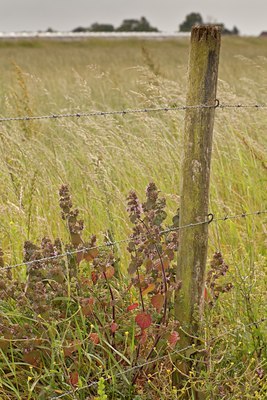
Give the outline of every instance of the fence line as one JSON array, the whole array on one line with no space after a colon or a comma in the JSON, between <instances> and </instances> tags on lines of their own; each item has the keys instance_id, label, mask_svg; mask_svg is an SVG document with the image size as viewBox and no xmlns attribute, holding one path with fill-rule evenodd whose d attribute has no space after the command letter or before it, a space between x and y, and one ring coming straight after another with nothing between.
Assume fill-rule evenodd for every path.
<instances>
[{"instance_id":1,"label":"fence line","mask_svg":"<svg viewBox=\"0 0 267 400\"><path fill-rule=\"evenodd\" d=\"M192 109L218 108L223 109L234 109L249 108L260 109L267 108L267 104L244 104L240 103L236 104L220 104L219 100L217 99L214 105L206 105L204 104L188 106L189 105L170 106L149 108L135 109L118 110L110 111L93 111L87 112L65 113L61 114L57 113L54 113L50 115L23 116L9 117L1 117L0 122L23 121L41 120L50 119L75 118L100 116L121 115L132 114L149 113L165 111L165 112Z\"/></svg>"},{"instance_id":2,"label":"fence line","mask_svg":"<svg viewBox=\"0 0 267 400\"><path fill-rule=\"evenodd\" d=\"M117 241L111 242L107 242L103 244L89 247L83 247L75 250L69 251L51 256L29 261L7 266L0 268L0 272L6 270L14 269L22 266L26 266L47 261L51 261L62 257L74 255L80 253L86 252L92 250L97 249L114 246L118 244L125 243L129 242L132 238L131 236ZM208 224L215 222L224 221L243 218L250 216L257 216L262 215L267 213L267 210L261 210L253 212L231 215L226 215L223 217L214 218L214 216L212 213L208 214L207 218L206 220L177 227L171 227L166 229L159 232L159 234L165 234L201 225ZM143 234L143 236L148 236L147 234Z\"/></svg>"},{"instance_id":3,"label":"fence line","mask_svg":"<svg viewBox=\"0 0 267 400\"><path fill-rule=\"evenodd\" d=\"M175 354L179 354L193 347L197 353L199 350L192 344L181 349L170 352L169 353L151 360L147 360L147 361L143 363L129 368L124 371L118 373L113 376L118 377L122 375L127 374L136 370L141 369L156 362L160 361L166 358L170 357ZM87 385L82 386L82 387L67 391L57 396L50 397L50 400L56 400L72 394L72 395L82 390L89 389L90 387L98 385L98 381L95 380ZM259 320L251 322L247 324L243 324L242 326L231 329L223 335L229 334L233 334L247 327L253 326L257 324L263 323L267 321L267 318L263 318ZM213 341L221 338L222 334L216 336L211 338L210 341ZM110 377L106 377L103 382L105 382L111 379Z\"/></svg>"}]
</instances>

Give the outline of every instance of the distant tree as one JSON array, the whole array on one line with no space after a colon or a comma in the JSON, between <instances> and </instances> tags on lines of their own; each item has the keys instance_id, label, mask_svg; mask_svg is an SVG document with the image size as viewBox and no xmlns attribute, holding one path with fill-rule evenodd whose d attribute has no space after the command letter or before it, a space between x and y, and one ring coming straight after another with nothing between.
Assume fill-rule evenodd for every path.
<instances>
[{"instance_id":1,"label":"distant tree","mask_svg":"<svg viewBox=\"0 0 267 400\"><path fill-rule=\"evenodd\" d=\"M116 29L116 31L121 32L158 32L158 28L152 27L145 17L141 17L140 20L134 19L127 19L123 20L122 24Z\"/></svg>"},{"instance_id":2,"label":"distant tree","mask_svg":"<svg viewBox=\"0 0 267 400\"><path fill-rule=\"evenodd\" d=\"M137 31L139 26L139 21L135 19L124 19L122 23L116 30L117 31Z\"/></svg>"},{"instance_id":3,"label":"distant tree","mask_svg":"<svg viewBox=\"0 0 267 400\"><path fill-rule=\"evenodd\" d=\"M232 35L239 35L239 33L240 33L238 28L235 26L234 26L231 32Z\"/></svg>"},{"instance_id":4,"label":"distant tree","mask_svg":"<svg viewBox=\"0 0 267 400\"><path fill-rule=\"evenodd\" d=\"M57 31L50 27L45 31L48 33L53 33Z\"/></svg>"},{"instance_id":5,"label":"distant tree","mask_svg":"<svg viewBox=\"0 0 267 400\"><path fill-rule=\"evenodd\" d=\"M222 23L218 24L215 24L221 26L222 34L231 35L239 35L239 31L237 27L235 25L232 30L229 29L225 27L226 26Z\"/></svg>"},{"instance_id":6,"label":"distant tree","mask_svg":"<svg viewBox=\"0 0 267 400\"><path fill-rule=\"evenodd\" d=\"M82 26L78 27L72 30L73 33L88 32L89 30L89 28L81 27Z\"/></svg>"},{"instance_id":7,"label":"distant tree","mask_svg":"<svg viewBox=\"0 0 267 400\"><path fill-rule=\"evenodd\" d=\"M202 16L198 13L192 12L185 17L185 21L181 24L179 26L179 31L182 32L190 32L193 26L197 24L203 24L204 22ZM223 23L214 23L215 25L220 26L222 30L222 34L235 35L239 35L239 31L237 27L235 25L232 30L227 29Z\"/></svg>"},{"instance_id":8,"label":"distant tree","mask_svg":"<svg viewBox=\"0 0 267 400\"><path fill-rule=\"evenodd\" d=\"M92 32L113 32L115 30L113 25L111 24L103 24L95 23L91 25L89 29Z\"/></svg>"},{"instance_id":9,"label":"distant tree","mask_svg":"<svg viewBox=\"0 0 267 400\"><path fill-rule=\"evenodd\" d=\"M190 32L193 26L197 24L203 24L203 20L201 14L193 12L192 12L185 17L185 21L181 24L179 26L179 31L182 32Z\"/></svg>"}]
</instances>

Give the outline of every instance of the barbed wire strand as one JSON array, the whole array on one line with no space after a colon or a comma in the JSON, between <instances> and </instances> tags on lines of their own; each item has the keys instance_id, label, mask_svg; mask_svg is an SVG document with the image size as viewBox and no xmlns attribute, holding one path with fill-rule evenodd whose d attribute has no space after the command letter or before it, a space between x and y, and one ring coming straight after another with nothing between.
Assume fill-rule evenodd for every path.
<instances>
[{"instance_id":1,"label":"barbed wire strand","mask_svg":"<svg viewBox=\"0 0 267 400\"><path fill-rule=\"evenodd\" d=\"M136 370L137 369L141 369L147 366L172 356L175 354L179 354L189 349L193 348L197 351L200 351L192 344L181 349L170 352L169 353L151 360L149 360L143 363L129 368L124 371L118 373L113 376L116 378L122 375L127 374ZM260 320L251 322L247 324L233 328L222 334L220 334L214 337L211 337L210 341L212 342L217 339L219 339L223 336L230 334L233 334L248 327L253 326L257 324L263 323L267 321L267 318L261 318ZM56 400L64 397L68 395L74 394L82 390L89 389L90 387L98 385L98 381L94 380L94 381L88 384L76 389L65 392L57 396L50 397L50 400ZM111 379L110 377L106 377L103 382L105 382ZM99 374L99 378L101 377Z\"/></svg>"},{"instance_id":2,"label":"barbed wire strand","mask_svg":"<svg viewBox=\"0 0 267 400\"><path fill-rule=\"evenodd\" d=\"M33 264L40 263L47 261L51 261L55 259L73 255L93 250L98 249L114 246L118 244L126 243L133 239L131 236L117 241L112 242L108 242L99 245L79 248L75 250L69 251L62 253L56 254L52 256L44 257L39 259L27 261L12 265L8 265L0 268L0 272L6 270L14 269L23 266L28 266ZM212 223L210 222L225 221L235 219L244 218L250 216L256 215L257 216L262 215L267 213L267 210L258 211L233 215L227 215L224 217L214 218L213 214L209 214L207 219L205 221L201 221L196 223L192 223L177 227L171 227L167 229L160 231L159 234L165 234L197 226Z\"/></svg>"},{"instance_id":3,"label":"barbed wire strand","mask_svg":"<svg viewBox=\"0 0 267 400\"><path fill-rule=\"evenodd\" d=\"M215 221L224 221L233 219L244 218L247 216L258 215L267 213L267 210L262 210L264 211L258 211L250 213L245 213L245 212L240 214L232 215L225 215L224 217L220 217L213 220Z\"/></svg>"},{"instance_id":4,"label":"barbed wire strand","mask_svg":"<svg viewBox=\"0 0 267 400\"><path fill-rule=\"evenodd\" d=\"M116 374L115 374L114 378L122 375L127 374L136 370L142 368L146 366L162 360L174 354L178 354L191 348L196 346L189 345L191 346L187 346L182 349L174 351L163 356L158 357L152 360L149 360L141 364L134 366ZM59 396L51 397L50 400L55 400L77 392L82 390L89 389L89 388L98 384L98 381L94 381L90 383L89 384L71 391L65 392ZM104 378L104 382L110 380L110 377L106 377L108 378Z\"/></svg>"},{"instance_id":5,"label":"barbed wire strand","mask_svg":"<svg viewBox=\"0 0 267 400\"><path fill-rule=\"evenodd\" d=\"M23 116L9 117L0 117L0 123L4 122L19 121L29 121L36 120L55 119L69 118L92 117L102 116L121 115L132 114L161 112L162 111L174 111L192 109L218 108L223 109L232 108L236 109L245 108L251 108L258 109L267 108L267 104L244 104L240 103L236 104L221 104L218 99L214 105L206 105L204 104L188 106L190 105L169 106L149 108L133 109L118 110L110 111L93 111L87 112L65 113L54 113L50 115Z\"/></svg>"}]
</instances>

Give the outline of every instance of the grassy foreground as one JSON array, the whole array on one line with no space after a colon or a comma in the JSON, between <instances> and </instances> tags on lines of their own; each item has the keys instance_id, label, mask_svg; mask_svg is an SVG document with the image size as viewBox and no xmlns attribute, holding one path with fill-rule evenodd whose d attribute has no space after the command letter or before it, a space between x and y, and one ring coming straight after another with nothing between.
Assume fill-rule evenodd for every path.
<instances>
[{"instance_id":1,"label":"grassy foreground","mask_svg":"<svg viewBox=\"0 0 267 400\"><path fill-rule=\"evenodd\" d=\"M114 240L124 239L131 233L132 225L126 211L128 192L133 189L142 200L148 183L153 180L166 198L168 216L166 222L169 227L179 204L179 182L182 147L183 112L162 113L26 122L0 123L0 196L1 200L0 235L5 265L23 261L23 248L25 240L38 245L43 237L50 237L53 242L58 237L66 244L70 239L69 228L61 218L57 192L62 184L69 183L74 205L78 205L84 224L83 235L88 241L92 234L97 234L99 244L104 241L108 231ZM123 276L111 277L119 306L118 351L114 354L105 342L110 344L117 327L110 328L113 313L105 320L105 308L99 311L104 328L109 323L109 341L99 324L92 323L90 303L85 305L81 300L91 298L88 292L77 294L73 302L64 306L64 314L44 315L33 307L36 298L30 294L26 303L19 304L2 290L0 312L0 399L45 399L84 386L89 382L98 381L92 390L80 390L76 395L73 391L64 398L104 398L105 390L109 398L162 399L183 398L187 388L177 393L171 386L171 362L167 356L153 365L152 369L143 371L132 390L132 378L123 373L124 369L146 361L147 354L138 353L138 345L144 338L136 339L134 323L130 327L127 315L122 310L136 302L138 291L126 291L129 280L127 273L131 257L123 243L116 250L115 259ZM34 115L97 110L111 110L185 104L188 39L175 41L94 40L77 42L48 42L42 41L0 42L1 88L1 116ZM191 379L207 391L210 399L266 399L266 322L261 321L266 315L266 219L265 215L210 224L210 260L214 252L221 252L229 269L225 277L220 276L218 285L222 288L230 282L233 287L228 293L221 293L214 305L207 307L203 328L203 345L208 353L208 367L200 377L192 372ZM266 137L267 115L265 109L216 110L211 184L210 211L219 216L266 209ZM267 103L267 48L264 39L240 38L223 38L221 55L218 94L221 103ZM24 294L25 266L12 270L12 276L5 276L3 282L16 282ZM157 354L158 359L173 351L173 343L165 340ZM81 261L82 273L91 277L93 257ZM66 299L71 287L71 277L63 271L65 278L61 297ZM18 338L23 342L25 337L37 340L33 348L24 347L15 342ZM100 292L106 302L109 285L104 279ZM155 288L146 295L150 307L150 297L159 294ZM14 330L11 337L6 335L4 324ZM26 318L29 326L27 332L21 330ZM48 251L43 244L37 253ZM45 301L53 301L51 292ZM174 348L179 350L179 339ZM173 325L170 334L177 331Z\"/></svg>"}]
</instances>

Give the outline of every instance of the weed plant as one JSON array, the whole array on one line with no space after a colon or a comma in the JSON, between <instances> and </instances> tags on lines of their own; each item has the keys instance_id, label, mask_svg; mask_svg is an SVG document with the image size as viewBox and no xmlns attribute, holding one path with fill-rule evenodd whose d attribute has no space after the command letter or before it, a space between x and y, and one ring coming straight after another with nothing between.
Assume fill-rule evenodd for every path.
<instances>
[{"instance_id":1,"label":"weed plant","mask_svg":"<svg viewBox=\"0 0 267 400\"><path fill-rule=\"evenodd\" d=\"M178 214L173 217L173 224L166 228L163 224L167 217L165 197L160 197L156 184L152 183L147 186L145 202L141 203L133 190L127 198L129 215L133 228L127 246L130 257L128 272L131 279L123 278L118 257L113 244L108 241L98 247L95 234L86 242L82 236L84 222L79 218L79 211L73 207L68 186L64 185L59 189L61 214L69 234L69 243L44 237L39 246L27 240L24 245L24 262L27 267L26 280L14 279L11 268L5 267L4 255L1 250L1 263L0 348L1 390L2 398L26 399L53 398L62 395L67 398L132 399L138 394L143 399L159 398L158 379L164 387L164 398L182 398L192 385L213 398L256 395L261 399L264 392L264 374L265 358L264 333L260 325L262 321L254 321L246 327L213 336L224 322L215 311L219 297L232 290L233 284L222 280L228 273L229 268L220 253L215 253L207 277L205 293L206 313L202 328L204 336L194 344L185 349L179 348L179 329L183 329L173 315L173 291L181 288L182 282L175 281L175 267L179 238L177 229ZM171 385L171 376L175 369L174 355L188 360L196 351L203 355L196 361L204 364L200 367L194 364L184 387L178 390ZM235 365L233 352L244 352L243 335L250 333L253 345L251 349L253 357L249 357L250 366ZM228 382L235 378L237 369L243 372L238 386ZM253 383L246 385L244 379L248 371L254 375ZM218 367L223 369L223 376L218 378ZM214 379L219 380L218 387L214 388ZM228 354L229 345L233 350Z\"/></svg>"}]
</instances>

